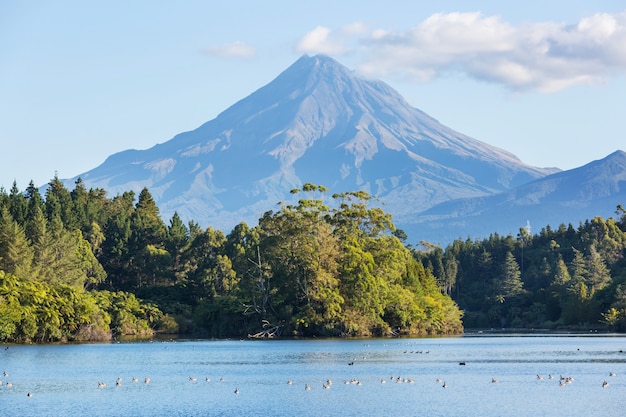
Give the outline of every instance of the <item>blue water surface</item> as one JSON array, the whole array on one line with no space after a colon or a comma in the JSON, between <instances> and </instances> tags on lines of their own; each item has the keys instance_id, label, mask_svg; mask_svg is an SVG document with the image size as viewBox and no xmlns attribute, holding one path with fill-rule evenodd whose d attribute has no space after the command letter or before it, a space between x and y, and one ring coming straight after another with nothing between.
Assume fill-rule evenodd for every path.
<instances>
[{"instance_id":1,"label":"blue water surface","mask_svg":"<svg viewBox=\"0 0 626 417\"><path fill-rule=\"evenodd\" d=\"M68 345L13 345L0 351L0 380L0 415L15 416L409 416L626 416L626 338L617 335L501 336L476 335L450 338L339 340L190 340Z\"/></svg>"}]
</instances>

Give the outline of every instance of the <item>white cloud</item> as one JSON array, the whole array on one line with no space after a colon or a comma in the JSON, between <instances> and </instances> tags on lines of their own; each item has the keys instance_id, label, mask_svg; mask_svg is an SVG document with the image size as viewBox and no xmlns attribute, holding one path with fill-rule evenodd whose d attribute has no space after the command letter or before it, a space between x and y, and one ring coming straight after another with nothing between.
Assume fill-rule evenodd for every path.
<instances>
[{"instance_id":1,"label":"white cloud","mask_svg":"<svg viewBox=\"0 0 626 417\"><path fill-rule=\"evenodd\" d=\"M252 46L241 41L236 41L231 43L223 45L206 48L204 52L210 55L221 57L232 58L234 57L239 58L247 58L252 57L256 55L256 48Z\"/></svg>"},{"instance_id":2,"label":"white cloud","mask_svg":"<svg viewBox=\"0 0 626 417\"><path fill-rule=\"evenodd\" d=\"M331 38L332 32L330 28L322 26L318 26L303 37L299 42L296 48L297 52L308 53L319 53L329 55L342 55L346 50L340 39Z\"/></svg>"},{"instance_id":3,"label":"white cloud","mask_svg":"<svg viewBox=\"0 0 626 417\"><path fill-rule=\"evenodd\" d=\"M302 53L309 53L314 54L318 53L336 56L343 55L351 51L354 48L349 44L354 41L358 41L362 37L367 37L369 32L367 26L361 22L355 22L342 26L338 31L334 31L327 27L319 26L306 34L298 43L295 50Z\"/></svg>"},{"instance_id":4,"label":"white cloud","mask_svg":"<svg viewBox=\"0 0 626 417\"><path fill-rule=\"evenodd\" d=\"M600 13L583 18L575 25L551 22L527 23L516 25L507 22L498 16L486 16L476 13L436 13L407 31L396 32L382 28L363 32L364 26L346 26L336 33L325 27L319 27L308 33L297 46L299 51L337 55L356 50L347 45L358 45L358 51L364 54L358 67L362 71L376 77L386 76L412 79L421 82L453 73L461 73L476 79L501 84L514 91L529 91L554 92L574 85L599 83L611 75L626 74L626 12L614 14Z\"/></svg>"}]
</instances>

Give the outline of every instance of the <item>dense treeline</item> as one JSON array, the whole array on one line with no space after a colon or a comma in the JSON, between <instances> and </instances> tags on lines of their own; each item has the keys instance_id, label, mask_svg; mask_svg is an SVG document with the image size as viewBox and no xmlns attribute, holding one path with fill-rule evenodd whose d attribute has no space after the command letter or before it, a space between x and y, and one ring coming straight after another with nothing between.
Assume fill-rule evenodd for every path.
<instances>
[{"instance_id":1,"label":"dense treeline","mask_svg":"<svg viewBox=\"0 0 626 417\"><path fill-rule=\"evenodd\" d=\"M440 287L454 298L465 313L464 324L466 328L485 328L502 327L558 329L563 328L605 329L626 332L626 262L624 258L626 247L626 217L621 204L616 211L616 219L597 217L582 223L576 228L562 224L554 231L549 225L533 236L528 227L521 228L517 237L494 235L482 240L456 240L444 249L424 243L423 250L415 251L416 256L436 277Z\"/></svg>"},{"instance_id":2,"label":"dense treeline","mask_svg":"<svg viewBox=\"0 0 626 417\"><path fill-rule=\"evenodd\" d=\"M155 330L175 327L174 320L161 312L154 304L140 301L134 294L113 289L97 290L105 281L107 274L96 255L101 254L105 237L97 221L101 218L106 200L102 191L87 191L79 185L71 194L56 177L51 183L44 200L32 182L23 194L14 183L9 193L0 188L0 340L14 342L80 341L105 340L122 335L151 336Z\"/></svg>"},{"instance_id":3,"label":"dense treeline","mask_svg":"<svg viewBox=\"0 0 626 417\"><path fill-rule=\"evenodd\" d=\"M193 221L186 224L175 213L166 225L149 191L126 192L110 199L102 189L87 190L80 178L70 192L56 176L49 184L43 197L31 182L23 193L15 183L9 192L0 188L0 340L13 341L99 340L124 334L148 335L154 332L198 332L211 337L249 336L346 336L446 334L462 332L461 312L449 296L441 292L433 275L403 244L389 214L367 205L371 197L365 192L349 192L332 196L334 209L324 203L325 187L308 184L292 193L306 194L296 205L281 204L279 211L265 213L254 228L242 222L227 235L210 227L203 229Z\"/></svg>"}]
</instances>

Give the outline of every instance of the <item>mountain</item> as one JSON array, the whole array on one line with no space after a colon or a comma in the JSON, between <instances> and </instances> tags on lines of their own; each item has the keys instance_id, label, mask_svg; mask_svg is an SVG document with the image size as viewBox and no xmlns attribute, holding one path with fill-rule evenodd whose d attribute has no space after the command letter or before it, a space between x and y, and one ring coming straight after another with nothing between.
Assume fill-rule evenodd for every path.
<instances>
[{"instance_id":1,"label":"mountain","mask_svg":"<svg viewBox=\"0 0 626 417\"><path fill-rule=\"evenodd\" d=\"M265 211L276 208L278 201L289 201L289 191L307 182L326 186L330 193L365 190L385 203L384 209L393 215L397 226L404 229L417 221L416 214L450 200L486 196L509 190L558 171L526 165L512 154L452 130L409 104L394 90L383 82L362 77L327 56L311 56L304 55L271 82L238 102L195 130L179 134L168 141L146 150L128 150L112 155L99 166L80 175L87 187L102 188L113 194L148 187L166 221L176 210L182 218L228 232L241 221L254 225ZM422 238L409 235L411 242ZM73 184L74 178L65 183Z\"/></svg>"},{"instance_id":2,"label":"mountain","mask_svg":"<svg viewBox=\"0 0 626 417\"><path fill-rule=\"evenodd\" d=\"M517 187L508 191L484 197L461 199L441 203L419 214L418 219L411 227L422 235L431 237L431 242L448 242L456 238L483 238L493 231L504 235L511 233L515 235L521 227L536 226L533 234L549 224L554 230L561 224L571 223L575 228L581 222L599 216L607 218L615 215L615 210L618 204L626 204L626 152L617 151L602 159L594 161L578 168L553 174Z\"/></svg>"}]
</instances>

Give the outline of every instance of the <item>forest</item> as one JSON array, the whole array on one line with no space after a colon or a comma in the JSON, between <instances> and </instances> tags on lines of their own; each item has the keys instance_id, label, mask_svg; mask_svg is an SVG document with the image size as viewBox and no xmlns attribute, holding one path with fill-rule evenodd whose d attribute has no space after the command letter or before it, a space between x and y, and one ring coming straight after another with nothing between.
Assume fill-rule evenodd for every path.
<instances>
[{"instance_id":1,"label":"forest","mask_svg":"<svg viewBox=\"0 0 626 417\"><path fill-rule=\"evenodd\" d=\"M618 204L615 218L583 220L578 226L560 224L556 229L547 224L535 235L526 226L515 236L492 234L486 239L458 239L444 248L422 241L417 249L405 243L408 237L393 224L391 215L382 210L374 197L362 191L328 195L326 187L310 184L291 191L297 204L278 202L276 211L265 212L254 228L241 222L228 233L192 222L184 223L176 212L166 224L148 188L136 195L131 191L111 197L102 189L87 189L79 178L70 192L55 175L42 195L32 183L22 192L15 182L9 192L0 187L0 341L12 343L99 341L125 337L152 337L157 334L174 334L216 338L417 336L458 334L467 329L497 329L626 331L626 211Z\"/></svg>"},{"instance_id":2,"label":"forest","mask_svg":"<svg viewBox=\"0 0 626 417\"><path fill-rule=\"evenodd\" d=\"M310 184L291 191L298 204L278 203L276 211L265 212L254 227L240 222L227 234L211 227L203 228L193 221L184 223L176 212L166 224L148 188L136 195L132 190L109 198L103 189L87 189L79 178L71 191L55 176L47 185L43 196L32 182L22 192L14 181L10 190L0 189L0 340L6 343L30 343L103 341L126 337L151 337L157 334L178 334L212 338L329 337L412 336L458 334L463 332L462 313L448 291L439 285L429 258L420 257L404 243L406 236L394 226L391 216L373 203L376 199L363 191L328 195L326 187Z\"/></svg>"},{"instance_id":3,"label":"forest","mask_svg":"<svg viewBox=\"0 0 626 417\"><path fill-rule=\"evenodd\" d=\"M582 221L578 226L561 224L555 229L547 225L533 236L528 227L521 228L516 236L493 234L482 240L458 239L444 249L425 242L414 252L423 265L436 276L439 288L454 299L464 312L464 327L498 329L502 328L564 330L609 331L626 332L626 262L624 258L626 246L626 215L622 205L617 205L614 218L604 219L600 217Z\"/></svg>"}]
</instances>

